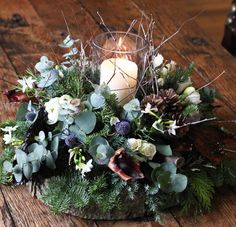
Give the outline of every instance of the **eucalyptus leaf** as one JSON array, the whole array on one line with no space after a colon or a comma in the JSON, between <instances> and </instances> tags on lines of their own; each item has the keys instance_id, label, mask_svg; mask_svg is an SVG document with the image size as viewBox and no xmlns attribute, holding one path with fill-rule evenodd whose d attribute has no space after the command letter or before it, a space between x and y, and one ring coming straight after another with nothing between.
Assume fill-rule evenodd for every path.
<instances>
[{"instance_id":1,"label":"eucalyptus leaf","mask_svg":"<svg viewBox=\"0 0 236 227\"><path fill-rule=\"evenodd\" d=\"M104 138L99 136L95 137L94 137L91 142L90 145L91 146L102 144L105 145L109 145L108 141Z\"/></svg>"},{"instance_id":2,"label":"eucalyptus leaf","mask_svg":"<svg viewBox=\"0 0 236 227\"><path fill-rule=\"evenodd\" d=\"M85 142L86 140L86 134L81 130L80 129L77 125L71 125L69 128L70 131L76 134L76 135L79 139L81 142Z\"/></svg>"},{"instance_id":3,"label":"eucalyptus leaf","mask_svg":"<svg viewBox=\"0 0 236 227\"><path fill-rule=\"evenodd\" d=\"M6 160L7 161L4 161L3 165L3 169L7 172L12 172L13 168L13 164L10 162Z\"/></svg>"},{"instance_id":4,"label":"eucalyptus leaf","mask_svg":"<svg viewBox=\"0 0 236 227\"><path fill-rule=\"evenodd\" d=\"M93 107L97 109L102 107L102 105L103 107L105 103L105 99L104 96L100 95L102 94L92 93L89 99L90 102Z\"/></svg>"},{"instance_id":5,"label":"eucalyptus leaf","mask_svg":"<svg viewBox=\"0 0 236 227\"><path fill-rule=\"evenodd\" d=\"M51 143L51 147L50 145L51 149L51 152L54 159L55 161L57 159L58 155L59 141L59 137L57 136L55 137L54 137Z\"/></svg>"},{"instance_id":6,"label":"eucalyptus leaf","mask_svg":"<svg viewBox=\"0 0 236 227\"><path fill-rule=\"evenodd\" d=\"M16 159L18 164L20 167L21 168L23 168L23 166L27 161L27 154L23 151L19 149L16 149L15 151L16 155Z\"/></svg>"},{"instance_id":7,"label":"eucalyptus leaf","mask_svg":"<svg viewBox=\"0 0 236 227\"><path fill-rule=\"evenodd\" d=\"M25 121L25 116L28 111L28 103L24 103L26 102L22 103L21 104L16 113L16 120L19 121Z\"/></svg>"},{"instance_id":8,"label":"eucalyptus leaf","mask_svg":"<svg viewBox=\"0 0 236 227\"><path fill-rule=\"evenodd\" d=\"M54 160L50 152L51 151L47 151L46 160L45 159L46 162L45 163L48 168L52 169L56 169L55 161Z\"/></svg>"},{"instance_id":9,"label":"eucalyptus leaf","mask_svg":"<svg viewBox=\"0 0 236 227\"><path fill-rule=\"evenodd\" d=\"M98 164L103 165L108 164L108 163L110 159L114 153L114 151L110 146L101 144L99 145L98 146L96 152L95 160Z\"/></svg>"},{"instance_id":10,"label":"eucalyptus leaf","mask_svg":"<svg viewBox=\"0 0 236 227\"><path fill-rule=\"evenodd\" d=\"M171 145L165 145L159 144L157 145L156 146L156 147L159 153L165 156L171 156L172 154L172 150L170 146Z\"/></svg>"},{"instance_id":11,"label":"eucalyptus leaf","mask_svg":"<svg viewBox=\"0 0 236 227\"><path fill-rule=\"evenodd\" d=\"M32 164L33 170L32 168L32 173L35 173L39 171L41 164L38 160L30 162L32 163Z\"/></svg>"},{"instance_id":12,"label":"eucalyptus leaf","mask_svg":"<svg viewBox=\"0 0 236 227\"><path fill-rule=\"evenodd\" d=\"M161 168L165 171L167 171L171 173L172 174L176 174L177 168L175 164L171 162L166 162L162 164L161 163Z\"/></svg>"},{"instance_id":13,"label":"eucalyptus leaf","mask_svg":"<svg viewBox=\"0 0 236 227\"><path fill-rule=\"evenodd\" d=\"M163 172L158 176L157 181L157 183L160 189L164 191L167 191L169 189L170 185L170 181L171 173L169 172Z\"/></svg>"},{"instance_id":14,"label":"eucalyptus leaf","mask_svg":"<svg viewBox=\"0 0 236 227\"><path fill-rule=\"evenodd\" d=\"M25 177L29 180L30 179L32 175L32 171L33 169L32 164L29 162L28 162L24 164L23 167L23 172Z\"/></svg>"},{"instance_id":15,"label":"eucalyptus leaf","mask_svg":"<svg viewBox=\"0 0 236 227\"><path fill-rule=\"evenodd\" d=\"M185 190L186 189L188 180L186 176L181 174L174 174L172 175L171 176L171 191L173 191L177 193L179 193Z\"/></svg>"},{"instance_id":16,"label":"eucalyptus leaf","mask_svg":"<svg viewBox=\"0 0 236 227\"><path fill-rule=\"evenodd\" d=\"M41 74L41 79L37 82L37 86L40 88L43 88L51 86L58 78L58 74L59 74L57 70L51 70L46 72L45 72Z\"/></svg>"},{"instance_id":17,"label":"eucalyptus leaf","mask_svg":"<svg viewBox=\"0 0 236 227\"><path fill-rule=\"evenodd\" d=\"M22 172L22 168L18 165L15 165L13 169L13 174L15 178L16 181L19 182L21 181L23 176Z\"/></svg>"},{"instance_id":18,"label":"eucalyptus leaf","mask_svg":"<svg viewBox=\"0 0 236 227\"><path fill-rule=\"evenodd\" d=\"M92 112L88 111L86 112L82 112L75 118L75 122L78 127L85 133L87 134L91 133L94 129L96 124L96 115Z\"/></svg>"}]
</instances>

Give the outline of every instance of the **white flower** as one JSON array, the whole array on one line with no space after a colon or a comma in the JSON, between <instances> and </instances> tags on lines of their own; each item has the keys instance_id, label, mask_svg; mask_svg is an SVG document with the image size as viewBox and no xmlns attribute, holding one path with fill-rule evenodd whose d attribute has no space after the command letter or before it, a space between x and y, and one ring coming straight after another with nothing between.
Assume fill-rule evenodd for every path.
<instances>
[{"instance_id":1,"label":"white flower","mask_svg":"<svg viewBox=\"0 0 236 227\"><path fill-rule=\"evenodd\" d=\"M164 59L162 55L160 54L156 54L158 55L154 57L153 62L153 67L156 68L162 65Z\"/></svg>"},{"instance_id":2,"label":"white flower","mask_svg":"<svg viewBox=\"0 0 236 227\"><path fill-rule=\"evenodd\" d=\"M176 62L172 60L171 61L171 62L167 64L163 67L161 71L163 75L166 75L167 73L172 71L176 69Z\"/></svg>"},{"instance_id":3,"label":"white flower","mask_svg":"<svg viewBox=\"0 0 236 227\"><path fill-rule=\"evenodd\" d=\"M18 127L19 126L13 126L15 127L9 126L4 127L6 128L1 128L2 132L3 131L7 133L5 135L4 133L3 140L5 144L9 144L12 143L13 139L12 136L12 132L16 130Z\"/></svg>"},{"instance_id":4,"label":"white flower","mask_svg":"<svg viewBox=\"0 0 236 227\"><path fill-rule=\"evenodd\" d=\"M83 165L81 172L83 178L84 176L86 175L84 174L90 172L93 167L92 163L92 159L90 159L85 165L84 163L84 167Z\"/></svg>"},{"instance_id":5,"label":"white flower","mask_svg":"<svg viewBox=\"0 0 236 227\"><path fill-rule=\"evenodd\" d=\"M146 113L147 114L151 112L152 110L157 111L157 109L155 108L150 108L152 107L150 103L147 103L146 108L145 106L145 110L140 111L143 113Z\"/></svg>"},{"instance_id":6,"label":"white flower","mask_svg":"<svg viewBox=\"0 0 236 227\"><path fill-rule=\"evenodd\" d=\"M6 133L3 137L3 140L5 144L10 144L12 141L12 137L11 133L7 134Z\"/></svg>"},{"instance_id":7,"label":"white flower","mask_svg":"<svg viewBox=\"0 0 236 227\"><path fill-rule=\"evenodd\" d=\"M27 78L25 77L23 77L22 80L17 80L20 84L22 87L22 91L24 94L27 88L32 89L33 87L33 83L37 81L33 79L32 78L31 76Z\"/></svg>"},{"instance_id":8,"label":"white flower","mask_svg":"<svg viewBox=\"0 0 236 227\"><path fill-rule=\"evenodd\" d=\"M142 140L140 139L130 138L127 140L127 144L129 148L133 151L138 151L142 145Z\"/></svg>"},{"instance_id":9,"label":"white flower","mask_svg":"<svg viewBox=\"0 0 236 227\"><path fill-rule=\"evenodd\" d=\"M139 150L140 153L145 156L150 160L152 160L154 156L156 153L156 146L154 144L146 142L147 141L143 141L142 144L141 148Z\"/></svg>"},{"instance_id":10,"label":"white flower","mask_svg":"<svg viewBox=\"0 0 236 227\"><path fill-rule=\"evenodd\" d=\"M201 102L200 95L195 89L194 87L189 87L185 89L183 93L184 96L186 96L185 100L190 102L194 104L199 104Z\"/></svg>"},{"instance_id":11,"label":"white flower","mask_svg":"<svg viewBox=\"0 0 236 227\"><path fill-rule=\"evenodd\" d=\"M48 115L48 122L46 123L51 124L55 124L58 120L59 115L60 113L61 107L59 103L59 98L57 97L53 98L52 99L45 103L45 110L47 111Z\"/></svg>"},{"instance_id":12,"label":"white flower","mask_svg":"<svg viewBox=\"0 0 236 227\"><path fill-rule=\"evenodd\" d=\"M172 133L172 135L176 135L176 129L177 129L180 127L176 125L176 119L175 121L171 121L168 127L168 132L171 136Z\"/></svg>"},{"instance_id":13,"label":"white flower","mask_svg":"<svg viewBox=\"0 0 236 227\"><path fill-rule=\"evenodd\" d=\"M19 126L13 126L15 127L9 126L4 127L6 128L1 128L2 131L9 133L16 130L18 127Z\"/></svg>"}]
</instances>

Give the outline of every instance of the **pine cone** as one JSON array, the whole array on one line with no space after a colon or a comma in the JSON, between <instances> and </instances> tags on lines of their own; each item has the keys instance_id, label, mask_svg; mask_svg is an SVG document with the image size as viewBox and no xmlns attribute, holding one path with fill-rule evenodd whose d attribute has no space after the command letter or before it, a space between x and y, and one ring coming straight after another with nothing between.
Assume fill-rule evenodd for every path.
<instances>
[{"instance_id":1,"label":"pine cone","mask_svg":"<svg viewBox=\"0 0 236 227\"><path fill-rule=\"evenodd\" d=\"M148 103L150 104L152 109L153 109L153 111L162 113L165 107L164 106L164 101L162 97L158 94L150 94L152 95L145 96L142 101L141 104L141 108L145 109Z\"/></svg>"},{"instance_id":2,"label":"pine cone","mask_svg":"<svg viewBox=\"0 0 236 227\"><path fill-rule=\"evenodd\" d=\"M178 96L174 90L175 89L170 88L165 90L161 89L158 93L159 94L152 94L144 97L144 98L141 103L141 107L144 108L146 107L148 103L150 104L153 111L158 112L161 114L163 114L166 118L176 120L178 119L183 109L183 107L180 101L179 100Z\"/></svg>"}]
</instances>

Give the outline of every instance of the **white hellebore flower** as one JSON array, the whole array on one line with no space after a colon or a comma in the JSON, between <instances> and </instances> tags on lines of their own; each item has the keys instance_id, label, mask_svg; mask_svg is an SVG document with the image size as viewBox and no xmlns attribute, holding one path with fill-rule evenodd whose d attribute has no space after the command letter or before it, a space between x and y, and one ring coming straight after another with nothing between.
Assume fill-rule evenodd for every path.
<instances>
[{"instance_id":1,"label":"white hellebore flower","mask_svg":"<svg viewBox=\"0 0 236 227\"><path fill-rule=\"evenodd\" d=\"M83 178L84 176L86 175L84 174L90 172L93 167L92 163L92 159L90 159L85 165L84 163L84 167L83 165L81 172Z\"/></svg>"},{"instance_id":2,"label":"white hellebore flower","mask_svg":"<svg viewBox=\"0 0 236 227\"><path fill-rule=\"evenodd\" d=\"M4 127L6 128L1 128L2 132L3 131L7 133L5 135L4 133L3 140L5 144L9 144L12 143L12 132L16 130L18 126L13 126L15 127L9 126Z\"/></svg>"},{"instance_id":3,"label":"white hellebore flower","mask_svg":"<svg viewBox=\"0 0 236 227\"><path fill-rule=\"evenodd\" d=\"M185 100L190 102L194 104L199 104L201 101L199 92L196 91L194 87L189 87L185 89L183 93L184 96L186 96Z\"/></svg>"},{"instance_id":4,"label":"white hellebore flower","mask_svg":"<svg viewBox=\"0 0 236 227\"><path fill-rule=\"evenodd\" d=\"M6 134L3 136L3 140L6 145L12 143L12 135L10 134Z\"/></svg>"},{"instance_id":5,"label":"white hellebore flower","mask_svg":"<svg viewBox=\"0 0 236 227\"><path fill-rule=\"evenodd\" d=\"M31 76L27 78L25 77L23 77L22 80L17 80L20 84L22 87L22 91L24 94L27 88L32 89L33 87L33 83L37 81L33 79L32 78Z\"/></svg>"},{"instance_id":6,"label":"white hellebore flower","mask_svg":"<svg viewBox=\"0 0 236 227\"><path fill-rule=\"evenodd\" d=\"M47 111L48 115L48 121L47 123L51 125L51 124L55 124L58 120L59 115L60 113L61 107L59 102L59 98L58 97L54 97L56 98L53 98L47 102L45 104L45 110Z\"/></svg>"},{"instance_id":7,"label":"white hellebore flower","mask_svg":"<svg viewBox=\"0 0 236 227\"><path fill-rule=\"evenodd\" d=\"M162 55L160 54L156 54L158 55L154 57L153 62L153 67L156 68L162 65L164 59Z\"/></svg>"},{"instance_id":8,"label":"white hellebore flower","mask_svg":"<svg viewBox=\"0 0 236 227\"><path fill-rule=\"evenodd\" d=\"M16 130L18 127L19 126L13 126L15 127L9 126L4 127L6 128L1 128L2 131L9 133Z\"/></svg>"}]
</instances>

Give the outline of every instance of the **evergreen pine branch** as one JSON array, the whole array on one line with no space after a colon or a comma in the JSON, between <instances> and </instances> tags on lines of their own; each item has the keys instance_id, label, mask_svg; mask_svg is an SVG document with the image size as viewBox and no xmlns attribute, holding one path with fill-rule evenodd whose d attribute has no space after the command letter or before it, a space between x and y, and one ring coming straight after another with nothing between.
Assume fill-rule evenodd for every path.
<instances>
[{"instance_id":1,"label":"evergreen pine branch","mask_svg":"<svg viewBox=\"0 0 236 227\"><path fill-rule=\"evenodd\" d=\"M204 211L209 211L211 208L214 191L214 185L213 181L212 181L204 170L193 172L192 172L188 174L188 178L189 184L186 190L182 195L181 208L182 206L182 212L186 213L192 210L194 214L198 214L203 212Z\"/></svg>"},{"instance_id":2,"label":"evergreen pine branch","mask_svg":"<svg viewBox=\"0 0 236 227\"><path fill-rule=\"evenodd\" d=\"M178 84L183 83L189 81L190 78L195 66L194 65L192 62L187 68L184 68L180 67L175 70L171 72L166 76L165 77L165 82L163 88L165 89L172 88L176 90L178 88Z\"/></svg>"}]
</instances>

